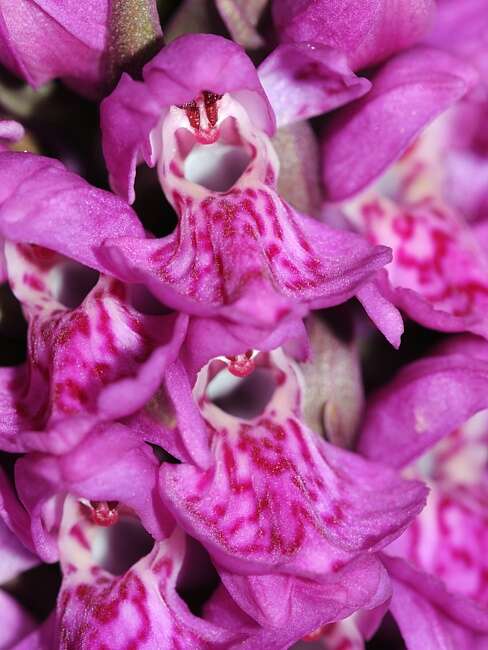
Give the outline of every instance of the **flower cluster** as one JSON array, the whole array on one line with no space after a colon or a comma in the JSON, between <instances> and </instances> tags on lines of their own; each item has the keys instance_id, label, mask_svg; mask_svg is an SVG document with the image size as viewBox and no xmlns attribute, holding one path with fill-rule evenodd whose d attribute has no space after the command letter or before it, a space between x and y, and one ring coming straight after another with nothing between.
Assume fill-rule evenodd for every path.
<instances>
[{"instance_id":1,"label":"flower cluster","mask_svg":"<svg viewBox=\"0 0 488 650\"><path fill-rule=\"evenodd\" d=\"M7 650L283 650L288 649L363 650L368 642L413 650L483 650L488 648L488 137L488 15L484 0L232 0L165 2L151 0L0 0L0 210L0 335L5 351L0 369L0 604L0 648ZM25 588L47 602L40 616Z\"/></svg>"}]
</instances>

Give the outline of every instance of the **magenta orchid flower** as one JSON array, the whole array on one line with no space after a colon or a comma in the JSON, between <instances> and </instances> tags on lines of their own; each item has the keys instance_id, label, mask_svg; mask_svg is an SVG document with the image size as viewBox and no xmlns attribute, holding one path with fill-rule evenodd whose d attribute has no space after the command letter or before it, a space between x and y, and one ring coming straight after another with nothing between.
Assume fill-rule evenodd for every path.
<instances>
[{"instance_id":1,"label":"magenta orchid flower","mask_svg":"<svg viewBox=\"0 0 488 650\"><path fill-rule=\"evenodd\" d=\"M330 198L336 201L345 219L374 243L389 245L393 251L393 263L387 267L389 284L382 286L385 297L415 320L429 327L445 331L468 331L485 336L488 332L485 318L488 280L484 248L475 230L467 224L444 190L449 181L449 156L447 144L453 118L445 113L424 131L425 126L442 112L458 102L475 84L477 77L473 68L447 53L436 50L416 49L400 55L388 62L373 79L373 90L332 120L324 141L324 175ZM404 108L405 117L401 130L388 121L393 105ZM372 148L379 132L384 133L379 147ZM357 158L357 150L364 152ZM399 161L391 165L401 155Z\"/></svg>"},{"instance_id":2,"label":"magenta orchid flower","mask_svg":"<svg viewBox=\"0 0 488 650\"><path fill-rule=\"evenodd\" d=\"M103 547L106 531L92 523L80 511L83 506L69 499L65 502L62 522L60 552L65 575L58 603L58 629L55 646L67 650L74 650L88 643L111 648L115 643L122 647L135 647L154 650L159 647L204 648L214 645L237 647L239 641L245 639L245 631L237 629L233 631L207 621L192 614L176 591L178 578L185 558L185 534L178 529L166 540L155 544L151 552L132 566L120 578L103 569L103 554L110 550ZM87 620L87 607L92 614Z\"/></svg>"},{"instance_id":3,"label":"magenta orchid flower","mask_svg":"<svg viewBox=\"0 0 488 650\"><path fill-rule=\"evenodd\" d=\"M369 458L380 456L393 466L404 466L410 462L409 474L426 479L431 489L426 507L401 536L385 549L383 560L393 580L393 595L390 608L397 621L408 647L416 648L423 644L427 647L483 648L488 641L488 605L486 549L488 544L487 499L487 426L485 389L488 353L486 344L482 339L460 338L440 349L438 355L405 368L391 384L378 393L368 409L359 447ZM396 428L396 435L386 434L393 412ZM441 443L429 450L441 438Z\"/></svg>"},{"instance_id":4,"label":"magenta orchid flower","mask_svg":"<svg viewBox=\"0 0 488 650\"><path fill-rule=\"evenodd\" d=\"M176 231L162 240L146 238L113 238L104 244L105 262L112 272L128 282L143 282L160 300L178 309L204 316L223 316L227 319L267 329L286 316L303 316L308 309L338 304L355 294L389 260L386 249L370 247L352 234L331 229L294 210L276 194L277 160L268 138L274 131L274 114L254 68L239 46L214 35L193 35L176 39L145 66L141 83L125 75L112 95L102 103L103 146L113 188L132 202L136 164L141 160L157 168L163 190L180 218ZM283 48L263 64L263 82L271 88L290 85L288 61L295 60L291 74L304 89L304 104L282 104L278 114L288 123L290 110L304 118L365 92L367 86L353 80L343 61L322 59L320 49L300 48L294 52ZM337 77L319 101L312 79L321 75ZM330 99L337 85L340 98ZM301 69L311 69L310 77L301 73ZM192 68L188 70L185 61L192 59ZM385 309L380 301L378 311Z\"/></svg>"},{"instance_id":5,"label":"magenta orchid flower","mask_svg":"<svg viewBox=\"0 0 488 650\"><path fill-rule=\"evenodd\" d=\"M408 484L378 465L366 463L354 455L328 444L307 428L301 420L302 399L298 371L282 352L257 355L253 363L275 386L271 398L259 416L239 418L223 411L211 399L216 383L224 380L228 371L222 361L214 360L200 372L194 393L208 429L214 463L206 471L187 463L161 466L161 495L167 506L183 528L205 546L216 565L224 585L242 609L262 625L280 627L286 618L299 613L298 629L313 629L336 618L326 618L331 596L328 581L341 578L342 570L354 581L353 574L366 586L370 575L377 596L378 576L374 551L382 547L401 530L421 506L424 493L420 484ZM310 620L302 618L305 608L298 605L298 598L310 599L309 589L315 594ZM359 606L375 607L383 601L376 598ZM278 589L281 595L278 603L274 595Z\"/></svg>"},{"instance_id":6,"label":"magenta orchid flower","mask_svg":"<svg viewBox=\"0 0 488 650\"><path fill-rule=\"evenodd\" d=\"M26 364L12 368L2 368L2 400L1 427L3 448L15 452L31 449L55 449L59 452L72 446L96 423L126 416L141 408L159 387L165 370L176 358L186 332L187 317L174 314L154 316L141 313L134 306L135 295L119 281L97 273L52 250L56 249L85 263L99 267L94 252L78 247L76 240L64 243L49 237L45 229L51 214L65 210L73 228L89 226L86 217L88 213L96 220L110 207L123 213L125 207L114 197L91 188L74 175L46 159L31 157L24 154L3 154L10 163L9 176L4 177L1 232L7 239L4 249L7 276L11 287L22 306L28 322L28 359ZM26 175L21 185L9 189L9 181L18 181L20 173ZM79 204L75 205L84 196L84 212L79 212ZM91 290L89 283L86 297L83 289L86 282L95 284ZM31 210L40 210L33 220ZM29 205L23 200L27 193L29 197ZM131 228L129 218L126 227Z\"/></svg>"}]
</instances>

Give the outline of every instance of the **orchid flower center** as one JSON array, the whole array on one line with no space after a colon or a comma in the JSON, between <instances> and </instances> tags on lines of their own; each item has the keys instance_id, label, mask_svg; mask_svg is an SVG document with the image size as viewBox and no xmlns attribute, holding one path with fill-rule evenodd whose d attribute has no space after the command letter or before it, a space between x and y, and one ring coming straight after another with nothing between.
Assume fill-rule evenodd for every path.
<instances>
[{"instance_id":1,"label":"orchid flower center","mask_svg":"<svg viewBox=\"0 0 488 650\"><path fill-rule=\"evenodd\" d=\"M254 371L256 366L254 359L255 353L251 350L249 350L243 354L225 357L229 361L228 368L230 373L237 377L246 377Z\"/></svg>"},{"instance_id":2,"label":"orchid flower center","mask_svg":"<svg viewBox=\"0 0 488 650\"><path fill-rule=\"evenodd\" d=\"M90 504L91 508L90 513L90 520L96 525L104 527L108 527L116 524L119 520L118 501L91 501Z\"/></svg>"},{"instance_id":3,"label":"orchid flower center","mask_svg":"<svg viewBox=\"0 0 488 650\"><path fill-rule=\"evenodd\" d=\"M201 201L217 194L239 192L256 184L273 185L276 179L278 170L278 159L266 134L255 128L244 106L229 93L221 95L206 90L193 100L181 106L171 106L151 135L152 154L158 161L158 173L162 187L168 199L180 215L187 201Z\"/></svg>"},{"instance_id":4,"label":"orchid flower center","mask_svg":"<svg viewBox=\"0 0 488 650\"><path fill-rule=\"evenodd\" d=\"M203 133L211 133L218 121L218 102L223 96L209 91L202 91L201 97L177 107L184 110L187 116L191 127L203 137Z\"/></svg>"},{"instance_id":5,"label":"orchid flower center","mask_svg":"<svg viewBox=\"0 0 488 650\"><path fill-rule=\"evenodd\" d=\"M193 394L201 406L204 417L220 419L223 411L227 418L251 420L266 412L275 414L282 409L283 404L291 403L298 408L301 400L301 389L295 367L288 363L281 350L276 350L270 353L254 350L235 357L217 357L199 372ZM252 372L247 374L238 374L233 366L236 362L231 359L237 359L237 364L252 363Z\"/></svg>"},{"instance_id":6,"label":"orchid flower center","mask_svg":"<svg viewBox=\"0 0 488 650\"><path fill-rule=\"evenodd\" d=\"M61 549L63 560L78 568L93 566L115 575L122 575L135 563L152 549L154 541L142 525L136 512L124 503L116 501L97 501L79 497L68 496L64 506L61 528Z\"/></svg>"}]
</instances>

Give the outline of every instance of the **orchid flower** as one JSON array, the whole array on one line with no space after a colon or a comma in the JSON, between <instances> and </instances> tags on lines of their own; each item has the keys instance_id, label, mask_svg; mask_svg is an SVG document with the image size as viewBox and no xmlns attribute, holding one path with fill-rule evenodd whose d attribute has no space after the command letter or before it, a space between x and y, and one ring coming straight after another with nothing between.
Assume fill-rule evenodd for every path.
<instances>
[{"instance_id":1,"label":"orchid flower","mask_svg":"<svg viewBox=\"0 0 488 650\"><path fill-rule=\"evenodd\" d=\"M369 405L358 448L370 458L381 455L392 466L408 467L408 474L425 479L431 489L426 507L401 536L385 549L383 561L393 580L393 594L390 608L398 623L408 648L431 647L482 648L488 642L487 539L487 411L486 392L488 349L483 339L464 337L445 344L433 358L423 360L403 369L391 384L380 391ZM396 429L394 436L387 422L394 417Z\"/></svg>"},{"instance_id":2,"label":"orchid flower","mask_svg":"<svg viewBox=\"0 0 488 650\"><path fill-rule=\"evenodd\" d=\"M45 230L51 211L58 215L64 208L74 230L77 214L80 228L87 227L87 214L96 219L97 210L111 207L122 212L125 208L114 197L92 189L73 174L48 160L24 154L5 154L11 177L4 176L1 232L7 240L4 247L6 273L11 287L23 308L28 324L28 360L24 365L2 369L2 447L10 451L25 451L29 449L56 449L60 452L79 442L81 436L97 423L128 415L145 404L160 385L164 371L175 359L186 332L187 318L173 314L153 316L138 312L136 296L120 283L74 261L71 257L100 268L88 246L83 250L75 239L63 245ZM18 183L19 173L25 175L23 184L9 188L9 180ZM31 218L31 210L40 209L36 219ZM57 248L68 256L53 251ZM28 194L29 204L23 198Z\"/></svg>"},{"instance_id":3,"label":"orchid flower","mask_svg":"<svg viewBox=\"0 0 488 650\"><path fill-rule=\"evenodd\" d=\"M144 69L142 83L124 75L115 91L102 103L102 125L104 149L113 189L133 202L136 165L143 157L148 165L156 166L164 193L180 217L176 232L163 239L113 238L104 242L105 262L110 271L127 282L143 282L162 302L191 313L219 317L269 329L285 317L302 317L309 309L337 304L356 294L389 259L386 249L368 247L360 237L326 227L295 210L276 194L278 162L269 139L275 128L274 114L254 68L240 47L220 37L200 34L182 37L168 45ZM303 118L334 106L367 90L365 84L340 80L348 74L345 64L331 57L324 59L315 48L275 51L262 67L263 84L276 89L279 83L288 85L292 60L291 77L298 79L305 102L280 106L284 120L290 122L290 110ZM334 85L319 97L312 80L330 72L330 67L336 67ZM342 94L332 100L331 95L338 85ZM378 301L378 319L386 307ZM193 64L189 71L185 63L190 58ZM301 68L313 70L307 77ZM376 312L370 300L370 312Z\"/></svg>"},{"instance_id":4,"label":"orchid flower","mask_svg":"<svg viewBox=\"0 0 488 650\"><path fill-rule=\"evenodd\" d=\"M263 626L279 629L286 619L294 622L296 637L337 618L343 618L361 607L375 608L388 597L384 593L380 600L375 552L397 536L421 505L424 493L420 484L405 484L380 465L364 463L359 457L331 445L307 428L302 419L303 400L299 370L281 350L270 353L258 353L253 360L256 369L250 379L263 382L254 398L266 394L270 397L258 412L246 413L237 400L242 416L231 414L218 405L219 386L232 378L224 361L215 358L199 372L194 394L208 430L213 462L207 470L189 463L163 464L160 471L160 487L163 500L181 526L207 549L227 590L243 610ZM349 590L356 579L373 589L364 605L356 604L354 609L329 612L332 585L338 579ZM280 594L279 604L276 599L277 589Z\"/></svg>"},{"instance_id":5,"label":"orchid flower","mask_svg":"<svg viewBox=\"0 0 488 650\"><path fill-rule=\"evenodd\" d=\"M5 353L0 371L0 621L0 648L12 650L302 650L306 643L329 650L365 650L370 639L393 618L408 650L485 650L488 643L487 529L488 362L487 91L486 21L482 0L251 0L117 1L0 0L0 62L7 70L0 95L0 335ZM41 620L27 602L21 586L44 569L55 580ZM32 141L36 152L56 152L63 160L20 151ZM439 342L430 357L420 353L433 338ZM411 319L399 354L403 325L402 312ZM8 353L11 335L22 355ZM374 335L364 311L384 337Z\"/></svg>"},{"instance_id":6,"label":"orchid flower","mask_svg":"<svg viewBox=\"0 0 488 650\"><path fill-rule=\"evenodd\" d=\"M472 206L458 198L467 186L454 183L466 172L468 163L475 160L454 144L454 134L459 132L461 118L470 105L465 93L475 92L478 76L469 63L440 50L417 48L398 55L385 64L373 78L373 90L362 99L352 104L330 121L323 144L323 171L328 197L351 225L367 236L371 242L389 245L393 251L393 262L387 269L389 286L383 285L384 295L413 319L429 327L449 332L467 331L486 336L486 301L488 279L484 247L476 229L469 225L458 208L476 209L475 204L482 201L482 175L478 181L481 189L474 192ZM390 121L393 107L405 114L400 129ZM373 149L381 132L380 144Z\"/></svg>"}]
</instances>

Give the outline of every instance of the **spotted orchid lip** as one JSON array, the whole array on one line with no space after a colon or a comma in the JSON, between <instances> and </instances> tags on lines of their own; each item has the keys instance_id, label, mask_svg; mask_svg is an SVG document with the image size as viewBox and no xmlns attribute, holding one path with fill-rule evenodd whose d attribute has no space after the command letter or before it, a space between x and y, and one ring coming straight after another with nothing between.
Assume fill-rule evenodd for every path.
<instances>
[{"instance_id":1,"label":"spotted orchid lip","mask_svg":"<svg viewBox=\"0 0 488 650\"><path fill-rule=\"evenodd\" d=\"M12 288L20 301L29 324L28 348L28 363L13 369L11 386L12 392L9 407L6 403L4 413L10 424L2 427L3 444L14 450L68 448L76 444L95 423L126 415L144 404L160 384L165 368L174 361L186 331L187 319L174 314L150 316L138 312L131 303L128 288L113 278L90 274L88 286L78 295L80 288L86 280L86 267L75 264L59 254L38 246L7 243L5 247L7 266ZM113 402L113 395L119 391L128 391L126 399ZM71 436L65 432L61 439L56 431L65 429L69 421ZM12 408L11 418L7 417L7 408ZM137 391L131 395L131 390L137 386Z\"/></svg>"},{"instance_id":2,"label":"spotted orchid lip","mask_svg":"<svg viewBox=\"0 0 488 650\"><path fill-rule=\"evenodd\" d=\"M200 35L176 39L144 68L143 81L137 83L126 76L102 106L102 127L105 153L114 189L133 201L132 183L136 162L142 160L157 168L161 187L180 218L175 232L164 240L106 239L102 255L110 272L125 281L145 284L156 297L173 308L204 317L221 318L270 331L280 320L298 318L311 308L331 306L357 294L389 339L397 345L402 331L401 317L382 291L370 282L387 260L388 250L366 247L363 240L329 228L297 212L280 197L276 189L279 170L278 158L269 138L274 128L269 105L255 68L237 46L217 37ZM260 74L269 88L282 84L291 90L296 82L304 86L308 99L304 110L307 116L367 92L369 82L357 80L342 57L320 47L286 47L264 62ZM336 80L320 99L313 90L313 79L325 77ZM181 67L183 59L190 56L201 74L189 76ZM127 124L139 126L118 132L114 118L122 110ZM291 74L287 73L286 63L295 53L298 58ZM182 69L185 85L175 82L175 66ZM298 116L302 107L294 105L293 112ZM372 287L360 296L362 285ZM338 259L346 263L339 270Z\"/></svg>"},{"instance_id":3,"label":"spotted orchid lip","mask_svg":"<svg viewBox=\"0 0 488 650\"><path fill-rule=\"evenodd\" d=\"M241 419L224 412L210 400L206 392L207 383L218 368L211 365L201 372L195 388L195 395L208 428L214 461L208 470L196 471L187 464L161 467L161 490L166 503L181 524L206 546L217 563L230 572L283 572L310 578L324 570L324 556L330 561L329 570L338 570L360 550L375 546L379 539L386 540L394 519L400 530L406 525L399 512L421 508L425 493L419 484L396 484L392 473L382 474L378 468L369 467L353 455L328 445L310 432L300 420L301 392L298 371L281 351L256 357L257 361L273 371L276 381L275 390L262 413L250 420ZM363 479L368 485L368 500L377 499L368 527L363 528L359 511L351 511L362 498L361 494ZM342 481L340 465L349 467L348 476L355 476L347 484ZM373 489L372 476L375 472L378 480L378 493ZM401 493L406 500L401 507L399 500ZM388 483L388 499L383 491ZM372 532L374 526L378 526L378 535Z\"/></svg>"},{"instance_id":4,"label":"spotted orchid lip","mask_svg":"<svg viewBox=\"0 0 488 650\"><path fill-rule=\"evenodd\" d=\"M211 129L203 117L206 109L204 95L191 107L191 111L199 110L200 122L188 118L188 105L172 106L162 115L150 138L152 155L157 162L158 175L165 194L177 213L179 220L175 233L162 240L133 240L107 241L104 246L110 259L112 272L128 280L137 276L159 299L175 308L206 316L216 315L269 329L288 316L293 317L311 305L324 306L340 302L353 293L386 261L385 250L363 247L363 242L343 232L335 231L300 214L280 198L276 190L279 166L276 154L267 135L256 127L247 109L234 94L224 93L216 101L215 122ZM348 250L348 269L337 270L338 249ZM260 309L253 309L257 298Z\"/></svg>"}]
</instances>

